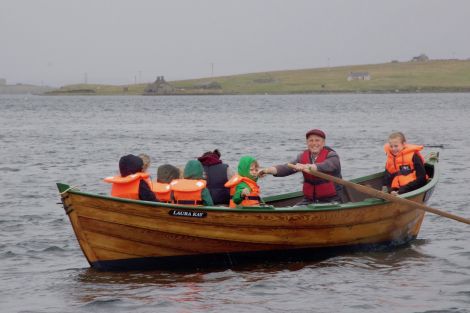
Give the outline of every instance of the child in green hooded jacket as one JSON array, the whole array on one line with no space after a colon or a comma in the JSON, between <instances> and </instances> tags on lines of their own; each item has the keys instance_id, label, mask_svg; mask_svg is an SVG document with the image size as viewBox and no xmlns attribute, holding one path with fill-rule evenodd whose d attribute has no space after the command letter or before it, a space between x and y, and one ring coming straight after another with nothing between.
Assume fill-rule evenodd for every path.
<instances>
[{"instance_id":1,"label":"child in green hooded jacket","mask_svg":"<svg viewBox=\"0 0 470 313\"><path fill-rule=\"evenodd\" d=\"M205 181L203 177L203 167L201 163L197 160L189 160L184 169L184 179L177 179L172 181L170 185L172 189L176 203L191 204L189 203L184 203L190 201L191 203L192 199L178 199L177 192L182 191L186 191L187 195L187 187L192 185L196 186L200 185L205 187L200 190L200 198L202 201L202 205L209 206L213 206L214 204L209 190L205 186ZM199 191L194 190L193 192L189 192L193 195ZM185 184L183 187L178 187L178 186ZM181 196L184 197L184 192L183 192Z\"/></svg>"},{"instance_id":2,"label":"child in green hooded jacket","mask_svg":"<svg viewBox=\"0 0 470 313\"><path fill-rule=\"evenodd\" d=\"M230 192L232 196L230 203L230 207L236 207L236 205L249 206L255 206L260 204L260 189L256 182L258 177L257 176L259 169L259 165L255 158L248 156L244 156L240 158L238 166L238 175L234 175L225 185L226 187L231 188Z\"/></svg>"}]
</instances>

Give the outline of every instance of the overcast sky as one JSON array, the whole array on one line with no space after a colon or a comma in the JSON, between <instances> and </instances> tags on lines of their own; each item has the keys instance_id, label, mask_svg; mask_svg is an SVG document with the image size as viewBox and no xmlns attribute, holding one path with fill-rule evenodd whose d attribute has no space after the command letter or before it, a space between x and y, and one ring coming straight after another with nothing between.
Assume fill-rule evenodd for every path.
<instances>
[{"instance_id":1,"label":"overcast sky","mask_svg":"<svg viewBox=\"0 0 470 313\"><path fill-rule=\"evenodd\" d=\"M400 0L387 1L375 0L329 0L325 1L303 0L226 0L128 0L0 0L0 78L6 78L8 83L29 83L57 86L84 82L86 77L89 83L127 84L153 81L157 75L164 75L167 81L202 77L215 76L265 71L388 62L394 59L404 61L423 52L431 58L470 58L470 1Z\"/></svg>"}]
</instances>

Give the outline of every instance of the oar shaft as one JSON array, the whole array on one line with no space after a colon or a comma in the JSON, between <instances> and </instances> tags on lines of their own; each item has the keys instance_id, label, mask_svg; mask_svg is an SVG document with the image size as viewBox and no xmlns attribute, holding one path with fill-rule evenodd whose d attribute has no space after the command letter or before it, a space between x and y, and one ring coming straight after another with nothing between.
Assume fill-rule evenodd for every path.
<instances>
[{"instance_id":1,"label":"oar shaft","mask_svg":"<svg viewBox=\"0 0 470 313\"><path fill-rule=\"evenodd\" d=\"M337 177L333 176L314 170L305 170L305 172L335 183L348 187L355 190L373 197L383 199L392 202L398 203L416 208L428 212L432 213L455 220L460 222L465 223L470 225L470 220L462 217L427 206L421 203L416 202L396 196L377 190L373 188L347 181ZM288 164L289 167L294 167L294 164Z\"/></svg>"}]
</instances>

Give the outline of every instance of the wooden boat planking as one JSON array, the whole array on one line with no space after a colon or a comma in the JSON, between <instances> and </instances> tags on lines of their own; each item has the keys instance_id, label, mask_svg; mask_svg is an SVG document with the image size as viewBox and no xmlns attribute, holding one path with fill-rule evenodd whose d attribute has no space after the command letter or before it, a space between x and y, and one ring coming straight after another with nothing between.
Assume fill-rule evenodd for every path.
<instances>
[{"instance_id":1,"label":"wooden boat planking","mask_svg":"<svg viewBox=\"0 0 470 313\"><path fill-rule=\"evenodd\" d=\"M196 256L210 257L223 256L230 258L231 262L239 256L256 252L270 252L275 254L324 248L332 248L384 244L397 245L407 243L418 235L424 215L423 211L378 199L368 199L351 191L345 191L349 199L362 199L362 201L338 204L315 205L303 207L276 207L288 203L294 203L303 195L299 192L265 198L266 203L274 205L233 209L222 207L196 207L122 199L86 193L72 189L68 185L58 184L63 203L83 252L91 266L106 269L126 267L126 263L133 264L148 260L150 265L162 265L167 258L170 264L177 258L186 258L189 263ZM426 165L428 172L432 178L425 186L404 196L410 200L422 203L428 199L437 183L437 161ZM353 181L379 188L382 173L376 173Z\"/></svg>"}]
</instances>

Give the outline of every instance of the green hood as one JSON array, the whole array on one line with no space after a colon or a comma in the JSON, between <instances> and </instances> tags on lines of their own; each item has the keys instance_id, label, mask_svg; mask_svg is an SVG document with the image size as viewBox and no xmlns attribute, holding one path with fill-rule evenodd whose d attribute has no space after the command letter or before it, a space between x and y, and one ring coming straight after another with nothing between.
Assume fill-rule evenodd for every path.
<instances>
[{"instance_id":1,"label":"green hood","mask_svg":"<svg viewBox=\"0 0 470 313\"><path fill-rule=\"evenodd\" d=\"M195 160L191 160L187 162L187 163L184 170L184 178L187 179L203 179L203 167L201 163L199 161Z\"/></svg>"},{"instance_id":2,"label":"green hood","mask_svg":"<svg viewBox=\"0 0 470 313\"><path fill-rule=\"evenodd\" d=\"M250 167L253 162L256 162L256 159L250 156L243 156L242 158L241 156L238 166L238 174L241 176L246 177L254 181L257 181L257 177L253 177L249 172L250 172Z\"/></svg>"}]
</instances>

